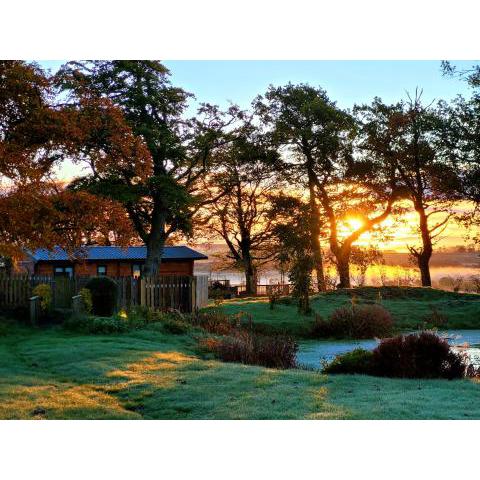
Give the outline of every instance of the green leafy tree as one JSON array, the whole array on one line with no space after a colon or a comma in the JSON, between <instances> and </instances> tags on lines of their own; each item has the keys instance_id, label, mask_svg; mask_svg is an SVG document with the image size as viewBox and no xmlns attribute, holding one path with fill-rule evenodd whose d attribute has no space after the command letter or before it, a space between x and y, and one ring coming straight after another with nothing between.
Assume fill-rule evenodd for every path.
<instances>
[{"instance_id":1,"label":"green leafy tree","mask_svg":"<svg viewBox=\"0 0 480 480\"><path fill-rule=\"evenodd\" d=\"M457 192L459 183L458 171L448 158L442 138L442 132L446 126L438 110L422 104L421 95L417 90L414 98L391 105L385 105L378 97L371 106L358 108L357 112L362 115L364 137L362 147L369 155L383 166L383 171L389 172L392 179L397 185L398 197L409 202L418 216L418 225L417 230L421 240L420 245L407 246L420 271L422 286L432 286L429 265L434 246L453 217L453 205L458 196Z\"/></svg>"},{"instance_id":2,"label":"green leafy tree","mask_svg":"<svg viewBox=\"0 0 480 480\"><path fill-rule=\"evenodd\" d=\"M283 155L279 170L297 186L307 188L310 208L310 234L319 291L325 289L320 237L328 231L330 249L334 256L340 280L339 287L350 288L350 258L352 247L361 235L378 227L392 212L398 194L395 182L391 175L373 159L354 151L357 128L355 119L348 113L338 108L322 89L303 85L290 85L271 89L257 103L257 110L270 130L273 140L280 148ZM340 227L353 217L360 220L354 230L343 236Z\"/></svg>"},{"instance_id":3,"label":"green leafy tree","mask_svg":"<svg viewBox=\"0 0 480 480\"><path fill-rule=\"evenodd\" d=\"M257 129L248 122L241 125L236 131L231 133L232 141L220 148L213 157L213 167L210 174L205 179L204 189L210 198L216 198L215 202L210 202L201 213L204 236L214 236L222 238L228 247L228 258L233 266L245 274L246 294L256 294L258 269L272 258L275 253L272 243L274 220L269 216L270 206L269 197L280 185L270 166L276 160L276 151L258 134Z\"/></svg>"},{"instance_id":4,"label":"green leafy tree","mask_svg":"<svg viewBox=\"0 0 480 480\"><path fill-rule=\"evenodd\" d=\"M289 279L293 285L293 297L297 299L298 311L303 314L311 313L310 301L309 297L312 286L312 272L315 262L315 256L310 233L311 227L310 204L290 195L280 194L271 198L272 206L270 213L271 218L276 220L273 232L277 242L276 259L288 273Z\"/></svg>"},{"instance_id":5,"label":"green leafy tree","mask_svg":"<svg viewBox=\"0 0 480 480\"><path fill-rule=\"evenodd\" d=\"M103 133L101 123L92 135L93 148L89 149L87 144L82 157L91 165L91 174L76 181L74 188L86 189L98 195L108 196L122 203L138 235L147 246L147 257L144 270L147 275L158 271L165 243L173 234L191 235L192 227L192 217L202 201L199 190L200 180L206 174L211 153L216 148L224 124L222 116L216 107L205 105L200 106L198 119L185 119L184 114L191 94L171 85L167 68L157 61L85 61L67 63L58 72L57 83L64 92L68 92L71 105L81 105L82 98L105 99L120 110L133 133L148 149L148 158L143 159L143 175L138 174L138 156L129 161L105 164L98 152L98 139Z\"/></svg>"},{"instance_id":6,"label":"green leafy tree","mask_svg":"<svg viewBox=\"0 0 480 480\"><path fill-rule=\"evenodd\" d=\"M472 95L468 98L459 95L449 104L442 102L442 111L448 127L444 130L443 141L448 151L448 155L458 169L461 181L458 192L461 198L472 205L471 209L460 214L458 218L465 226L469 232L468 237L480 244L480 235L478 231L480 224L480 65L472 65L470 69L459 71L453 65L447 62L443 62L444 74L456 76L466 81L472 89Z\"/></svg>"},{"instance_id":7,"label":"green leafy tree","mask_svg":"<svg viewBox=\"0 0 480 480\"><path fill-rule=\"evenodd\" d=\"M309 196L310 240L313 251L318 290L323 292L326 288L320 238L322 224L316 190L324 171L337 158L346 153L345 139L353 125L351 117L336 107L335 103L330 100L324 90L306 85L295 85L289 84L283 87L270 87L263 97L259 97L255 103L257 112L270 132L273 143L277 145L282 155L282 162L278 162L278 170L293 184L300 188L306 188Z\"/></svg>"}]
</instances>

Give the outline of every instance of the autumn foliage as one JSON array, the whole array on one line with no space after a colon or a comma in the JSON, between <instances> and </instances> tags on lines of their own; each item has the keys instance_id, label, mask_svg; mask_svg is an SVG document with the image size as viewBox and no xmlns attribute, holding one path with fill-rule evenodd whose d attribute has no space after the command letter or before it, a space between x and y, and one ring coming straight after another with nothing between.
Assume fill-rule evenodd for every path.
<instances>
[{"instance_id":1,"label":"autumn foliage","mask_svg":"<svg viewBox=\"0 0 480 480\"><path fill-rule=\"evenodd\" d=\"M54 171L67 158L73 161L80 161L86 154L97 157L96 168L100 170L114 164L131 172L131 182L149 175L149 154L139 137L134 136L124 120L123 114L105 99L85 98L77 105L55 103L51 79L37 66L19 61L1 61L0 66L0 174L0 253L15 258L21 257L25 249L60 246L71 252L85 242L128 244L136 236L123 207L117 202L99 195L67 188L54 180Z\"/></svg>"}]
</instances>

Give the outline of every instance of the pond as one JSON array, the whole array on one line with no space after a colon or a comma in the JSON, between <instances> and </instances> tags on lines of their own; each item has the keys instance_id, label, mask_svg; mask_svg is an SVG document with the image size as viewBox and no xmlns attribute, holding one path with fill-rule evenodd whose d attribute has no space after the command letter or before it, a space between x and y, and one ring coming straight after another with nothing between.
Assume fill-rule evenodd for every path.
<instances>
[{"instance_id":1,"label":"pond","mask_svg":"<svg viewBox=\"0 0 480 480\"><path fill-rule=\"evenodd\" d=\"M300 342L297 357L298 364L313 368L321 368L322 361L330 361L337 355L351 351L357 348L361 348L369 350L373 350L379 342L373 339L365 340L316 340ZM473 364L480 365L480 330L449 330L447 331L438 331L439 335L448 339L449 343L454 346L461 346L468 343L467 351Z\"/></svg>"}]
</instances>

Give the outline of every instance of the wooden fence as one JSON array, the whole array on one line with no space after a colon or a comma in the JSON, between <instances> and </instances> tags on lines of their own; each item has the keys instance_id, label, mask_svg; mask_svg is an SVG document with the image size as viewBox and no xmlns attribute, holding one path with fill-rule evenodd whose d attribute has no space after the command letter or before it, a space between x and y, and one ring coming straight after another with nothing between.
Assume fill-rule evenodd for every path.
<instances>
[{"instance_id":1,"label":"wooden fence","mask_svg":"<svg viewBox=\"0 0 480 480\"><path fill-rule=\"evenodd\" d=\"M187 276L163 276L139 278L129 277L109 277L116 282L118 290L117 301L117 310L123 309L128 310L137 305L141 305L160 310L176 309L185 312L205 306L208 300L208 276L200 275L195 277ZM50 286L52 291L52 304L55 309L72 309L72 300L87 283L90 277L59 277L41 276L13 275L11 276L0 276L0 308L28 307L35 286L39 284L46 284Z\"/></svg>"},{"instance_id":2,"label":"wooden fence","mask_svg":"<svg viewBox=\"0 0 480 480\"><path fill-rule=\"evenodd\" d=\"M194 304L196 308L202 308L208 304L208 294L209 280L208 275L195 275L195 300Z\"/></svg>"},{"instance_id":3,"label":"wooden fence","mask_svg":"<svg viewBox=\"0 0 480 480\"><path fill-rule=\"evenodd\" d=\"M257 289L256 296L269 296L273 291L277 292L281 295L289 295L294 287L290 284L257 284ZM246 289L246 285L239 285L237 286L231 287L236 289L236 294L239 295L245 294Z\"/></svg>"}]
</instances>

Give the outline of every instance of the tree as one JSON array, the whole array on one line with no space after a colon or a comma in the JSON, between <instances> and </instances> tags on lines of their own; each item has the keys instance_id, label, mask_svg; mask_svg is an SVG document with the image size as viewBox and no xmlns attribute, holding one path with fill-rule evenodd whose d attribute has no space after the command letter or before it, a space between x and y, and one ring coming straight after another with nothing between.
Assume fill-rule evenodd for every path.
<instances>
[{"instance_id":1,"label":"tree","mask_svg":"<svg viewBox=\"0 0 480 480\"><path fill-rule=\"evenodd\" d=\"M421 93L416 92L415 97L389 106L385 105L377 97L371 106L357 109L363 114L363 125L365 136L363 148L379 161L383 163L384 170L390 171L392 178L398 178L399 197L406 199L411 203L419 218L418 231L421 238L421 245L408 247L419 268L423 286L431 286L429 263L433 250L433 246L447 226L453 215L452 208L454 202L458 197L456 193L459 180L457 172L446 156L441 133L444 127L441 115L430 106L424 106L421 101Z\"/></svg>"},{"instance_id":2,"label":"tree","mask_svg":"<svg viewBox=\"0 0 480 480\"><path fill-rule=\"evenodd\" d=\"M102 194L120 202L124 207L138 235L147 246L147 256L144 270L145 274L153 274L158 270L166 240L174 233L191 234L192 217L198 205L198 190L201 178L206 174L210 155L217 145L223 127L222 116L217 108L207 105L200 106L198 119L187 120L183 118L190 94L179 88L173 87L169 81L169 71L159 61L87 61L66 63L57 74L57 84L70 95L70 104L82 109L82 99L105 99L114 107L120 109L133 135L144 144L148 152L143 171L146 175L138 175L138 161L124 161L117 165L113 162L107 164L87 147L84 151L84 159L91 165L91 174L77 183L77 188L83 188L95 194ZM95 136L102 135L101 127L94 135L93 152L97 153Z\"/></svg>"},{"instance_id":3,"label":"tree","mask_svg":"<svg viewBox=\"0 0 480 480\"><path fill-rule=\"evenodd\" d=\"M256 100L256 110L271 133L273 142L277 145L283 154L283 160L277 168L293 183L300 188L307 188L309 195L310 236L314 257L314 266L316 273L318 291L326 290L320 240L321 230L321 222L316 190L321 182L319 177L323 176L325 170L331 170L332 162L348 153L346 140L353 126L352 118L337 107L328 97L324 90L306 85L295 85L289 84L283 87L270 87L264 96Z\"/></svg>"},{"instance_id":4,"label":"tree","mask_svg":"<svg viewBox=\"0 0 480 480\"><path fill-rule=\"evenodd\" d=\"M81 129L76 116L68 109L55 105L51 79L36 65L18 61L1 61L0 66L0 226L0 253L17 259L23 256L26 250L41 247L61 246L72 252L83 243L87 228L91 233L100 223L109 225L119 234L117 239L122 240L127 230L131 231L124 215L117 216L118 210L113 203L100 200L91 195L65 191L54 179L53 171L67 155L75 150L73 139L80 136ZM105 213L109 219L106 223Z\"/></svg>"},{"instance_id":5,"label":"tree","mask_svg":"<svg viewBox=\"0 0 480 480\"><path fill-rule=\"evenodd\" d=\"M351 254L351 263L358 271L357 286L364 286L366 278L366 273L369 267L375 265L384 263L384 258L382 252L375 247L371 246L363 248L357 246L353 246Z\"/></svg>"},{"instance_id":6,"label":"tree","mask_svg":"<svg viewBox=\"0 0 480 480\"><path fill-rule=\"evenodd\" d=\"M281 146L286 148L282 170L300 186L308 186L311 222L311 238L319 289L325 290L325 283L321 258L320 237L321 213L325 218L325 227L328 231L330 249L334 256L340 280L339 288L350 288L350 257L353 244L365 233L376 228L392 213L398 194L395 179L373 159L360 155L354 155L355 139L357 128L355 120L350 114L341 110L328 97L325 91L305 85L294 86L290 84L285 87L270 89L265 96L267 102L257 101L259 111L272 130L272 137ZM355 228L349 234L341 235L341 227L354 217L357 221Z\"/></svg>"},{"instance_id":7,"label":"tree","mask_svg":"<svg viewBox=\"0 0 480 480\"><path fill-rule=\"evenodd\" d=\"M474 65L469 69L460 72L448 62L443 62L444 74L454 75L468 82L472 90L472 96L467 99L459 94L450 105L442 101L441 108L447 122L447 127L444 131L443 141L448 150L448 156L458 169L461 181L459 183L459 196L474 207L470 210L465 212L457 217L466 227L470 233L469 238L480 244L480 236L477 231L480 224L480 86L480 65Z\"/></svg>"},{"instance_id":8,"label":"tree","mask_svg":"<svg viewBox=\"0 0 480 480\"><path fill-rule=\"evenodd\" d=\"M270 260L275 255L272 247L273 219L269 217L270 205L270 195L275 192L279 185L271 170L270 165L277 155L259 137L251 125L245 125L234 134L235 139L218 151L213 158L215 166L209 176L205 178L205 191L209 192L209 198L216 198L216 201L208 204L203 215L205 231L221 237L225 242L229 251L228 258L232 261L234 266L242 270L245 276L247 294L256 294L258 268Z\"/></svg>"},{"instance_id":9,"label":"tree","mask_svg":"<svg viewBox=\"0 0 480 480\"><path fill-rule=\"evenodd\" d=\"M277 243L276 254L276 261L287 269L289 278L293 285L292 296L298 300L298 312L306 315L311 313L310 301L309 297L312 285L312 272L315 262L315 257L311 234L311 205L299 198L290 195L280 194L272 198L272 208L269 215L276 222L273 231Z\"/></svg>"}]
</instances>

